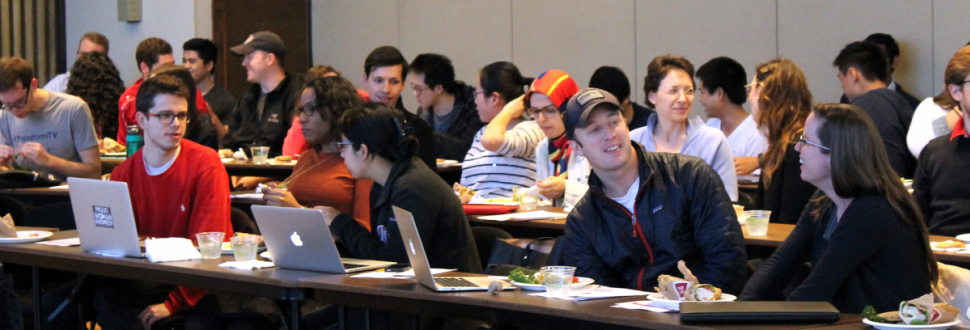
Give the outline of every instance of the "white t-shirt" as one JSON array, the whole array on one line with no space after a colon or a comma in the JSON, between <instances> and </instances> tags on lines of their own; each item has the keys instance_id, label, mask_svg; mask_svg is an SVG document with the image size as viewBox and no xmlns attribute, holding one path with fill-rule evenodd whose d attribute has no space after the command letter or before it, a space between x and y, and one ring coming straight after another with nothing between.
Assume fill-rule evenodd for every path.
<instances>
[{"instance_id":1,"label":"white t-shirt","mask_svg":"<svg viewBox=\"0 0 970 330\"><path fill-rule=\"evenodd\" d=\"M768 144L767 138L759 131L757 125L754 121L753 116L748 115L732 133L727 138L728 143L732 151L733 157L753 157L763 153L767 150ZM721 120L717 118L709 118L706 124L710 127L721 130Z\"/></svg>"},{"instance_id":2,"label":"white t-shirt","mask_svg":"<svg viewBox=\"0 0 970 330\"><path fill-rule=\"evenodd\" d=\"M946 124L945 116L950 110L944 109L934 102L932 97L928 97L921 102L914 111L913 117L906 138L908 147L913 156L918 159L923 148L933 139L940 136L953 132Z\"/></svg>"},{"instance_id":3,"label":"white t-shirt","mask_svg":"<svg viewBox=\"0 0 970 330\"><path fill-rule=\"evenodd\" d=\"M623 206L632 214L636 212L634 210L635 206L635 201L640 185L640 178L638 177L636 181L630 186L627 192L623 197L617 198L610 198ZM631 221L633 221L632 218L631 216Z\"/></svg>"}]
</instances>

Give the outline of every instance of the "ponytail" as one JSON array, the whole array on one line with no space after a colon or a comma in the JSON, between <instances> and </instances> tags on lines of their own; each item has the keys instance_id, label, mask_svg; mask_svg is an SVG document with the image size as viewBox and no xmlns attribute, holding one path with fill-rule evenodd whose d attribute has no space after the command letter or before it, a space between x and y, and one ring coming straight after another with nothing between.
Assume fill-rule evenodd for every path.
<instances>
[{"instance_id":1,"label":"ponytail","mask_svg":"<svg viewBox=\"0 0 970 330\"><path fill-rule=\"evenodd\" d=\"M370 154L381 157L391 162L408 161L416 154L419 146L417 138L413 136L411 124L400 110L393 109L379 102L369 102L353 108L344 113L339 120L338 129L353 145L354 150L359 150L360 145L367 145Z\"/></svg>"}]
</instances>

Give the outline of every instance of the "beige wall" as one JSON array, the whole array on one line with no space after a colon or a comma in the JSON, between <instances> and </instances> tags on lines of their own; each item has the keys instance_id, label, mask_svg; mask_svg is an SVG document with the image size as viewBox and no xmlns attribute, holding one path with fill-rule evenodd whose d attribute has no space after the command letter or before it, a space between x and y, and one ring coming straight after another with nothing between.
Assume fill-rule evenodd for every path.
<instances>
[{"instance_id":1,"label":"beige wall","mask_svg":"<svg viewBox=\"0 0 970 330\"><path fill-rule=\"evenodd\" d=\"M333 65L353 82L360 84L363 71L363 59L372 48L385 44L399 47L409 60L424 52L435 52L449 56L455 64L458 78L474 83L478 69L494 61L511 60L529 77L550 69L561 69L571 74L583 88L592 73L600 64L618 66L630 76L633 94L638 101L643 102L642 82L648 63L654 56L671 53L686 56L697 67L715 56L729 56L744 64L750 75L755 65L780 55L792 59L804 69L817 102L836 102L841 94L832 61L843 46L874 32L886 32L895 36L902 47L902 66L894 76L906 89L919 98L930 96L942 89L942 72L949 57L970 39L970 22L964 18L970 10L970 0L910 0L600 0L398 0L370 1L348 0L312 0L313 63ZM402 95L410 110L416 107L409 86ZM698 103L694 113L703 114Z\"/></svg>"}]
</instances>

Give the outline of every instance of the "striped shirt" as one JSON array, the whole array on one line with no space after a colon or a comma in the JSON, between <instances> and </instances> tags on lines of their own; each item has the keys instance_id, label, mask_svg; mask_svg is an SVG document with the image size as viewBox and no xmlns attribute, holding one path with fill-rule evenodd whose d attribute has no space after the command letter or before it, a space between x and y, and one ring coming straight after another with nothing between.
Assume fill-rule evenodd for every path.
<instances>
[{"instance_id":1,"label":"striped shirt","mask_svg":"<svg viewBox=\"0 0 970 330\"><path fill-rule=\"evenodd\" d=\"M535 147L545 136L534 121L523 121L505 133L505 140L498 152L490 152L482 146L481 139L486 127L484 127L477 133L462 165L462 176L460 184L473 190L478 195L484 198L512 197L512 187L519 187L528 188L535 184L536 169L535 158Z\"/></svg>"}]
</instances>

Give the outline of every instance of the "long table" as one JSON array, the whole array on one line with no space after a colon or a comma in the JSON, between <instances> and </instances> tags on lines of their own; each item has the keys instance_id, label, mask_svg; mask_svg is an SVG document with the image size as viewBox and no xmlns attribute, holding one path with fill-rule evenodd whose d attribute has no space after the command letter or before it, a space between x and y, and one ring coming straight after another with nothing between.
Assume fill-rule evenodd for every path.
<instances>
[{"instance_id":1,"label":"long table","mask_svg":"<svg viewBox=\"0 0 970 330\"><path fill-rule=\"evenodd\" d=\"M0 244L0 261L38 267L81 272L87 274L213 289L287 300L291 303L290 327L294 329L299 326L299 301L313 297L324 302L348 306L443 317L467 318L544 328L585 329L606 326L617 329L763 329L783 327L788 328L832 328L865 329L859 316L844 314L839 322L832 324L781 324L759 325L743 324L721 325L686 325L681 323L678 314L663 314L611 308L613 303L645 299L640 296L634 297L577 302L529 296L525 291L506 291L494 296L481 292L455 293L436 293L418 284L413 280L355 278L341 274L328 274L275 268L256 270L237 270L219 267L219 263L230 260L227 255L218 260L201 260L161 263L150 263L145 259L105 257L84 252L78 247L58 247L36 244ZM52 239L64 238L76 236L76 231L57 232Z\"/></svg>"},{"instance_id":2,"label":"long table","mask_svg":"<svg viewBox=\"0 0 970 330\"><path fill-rule=\"evenodd\" d=\"M231 176L251 176L274 177L288 177L292 172L295 166L295 162L284 164L266 163L258 164L248 160L246 161L232 160L223 162L227 172ZM123 162L126 158L108 157L102 157L102 164L113 167L118 165Z\"/></svg>"}]
</instances>

